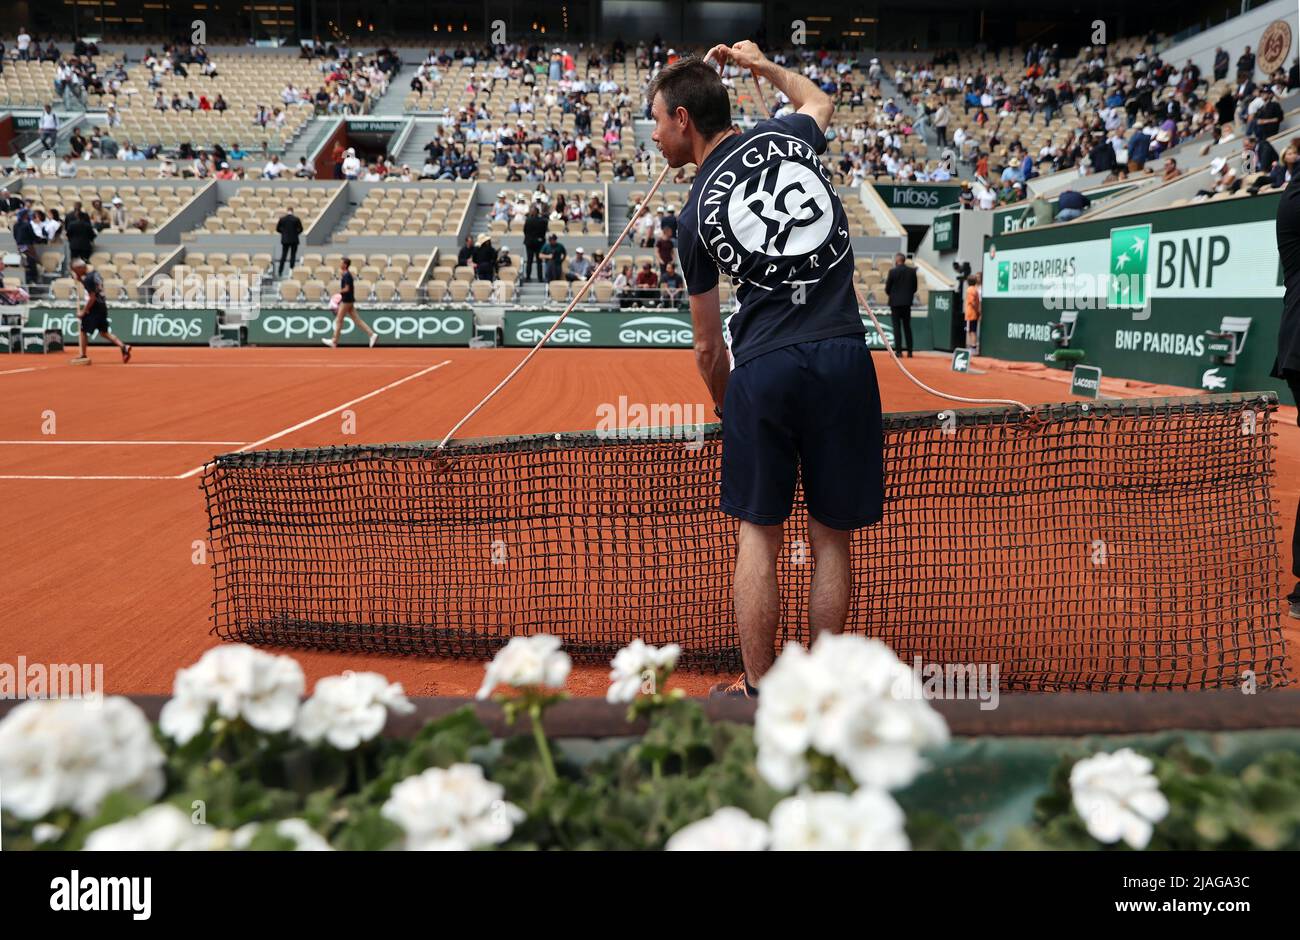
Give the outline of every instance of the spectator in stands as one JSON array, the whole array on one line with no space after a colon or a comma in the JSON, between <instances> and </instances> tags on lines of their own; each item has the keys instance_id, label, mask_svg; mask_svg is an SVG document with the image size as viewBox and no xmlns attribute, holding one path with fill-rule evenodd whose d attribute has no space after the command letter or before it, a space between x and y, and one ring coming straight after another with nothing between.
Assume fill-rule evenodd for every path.
<instances>
[{"instance_id":1,"label":"spectator in stands","mask_svg":"<svg viewBox=\"0 0 1300 940\"><path fill-rule=\"evenodd\" d=\"M1263 142L1267 143L1267 139L1277 134L1284 115L1281 105L1277 102L1272 88L1266 87L1261 91L1263 102L1254 115L1255 133ZM1267 170L1265 165L1260 168Z\"/></svg>"},{"instance_id":2,"label":"spectator in stands","mask_svg":"<svg viewBox=\"0 0 1300 940\"><path fill-rule=\"evenodd\" d=\"M1238 81L1251 78L1254 74L1256 63L1256 58L1250 46L1246 46L1244 52L1237 62Z\"/></svg>"},{"instance_id":3,"label":"spectator in stands","mask_svg":"<svg viewBox=\"0 0 1300 940\"><path fill-rule=\"evenodd\" d=\"M632 305L634 290L634 279L631 265L625 264L613 280L614 293L619 297L621 309Z\"/></svg>"},{"instance_id":4,"label":"spectator in stands","mask_svg":"<svg viewBox=\"0 0 1300 940\"><path fill-rule=\"evenodd\" d=\"M1279 160L1276 150L1266 139L1251 137L1247 137L1243 139L1242 165L1248 174L1254 172L1269 173Z\"/></svg>"},{"instance_id":5,"label":"spectator in stands","mask_svg":"<svg viewBox=\"0 0 1300 940\"><path fill-rule=\"evenodd\" d=\"M281 255L277 275L282 278L286 260L291 270L295 266L300 237L304 229L302 221L294 212L292 206L288 206L283 216L278 220L275 231L279 234L281 243Z\"/></svg>"},{"instance_id":6,"label":"spectator in stands","mask_svg":"<svg viewBox=\"0 0 1300 940\"><path fill-rule=\"evenodd\" d=\"M1234 169L1224 157L1217 157L1210 163L1209 172L1211 179L1210 185L1197 191L1197 196L1201 198L1210 198L1216 195L1235 192L1240 188L1241 182L1238 178Z\"/></svg>"},{"instance_id":7,"label":"spectator in stands","mask_svg":"<svg viewBox=\"0 0 1300 940\"><path fill-rule=\"evenodd\" d=\"M637 290L636 295L641 304L651 304L658 295L659 277L653 269L651 262L647 261L642 264L641 270L637 273L635 282Z\"/></svg>"},{"instance_id":8,"label":"spectator in stands","mask_svg":"<svg viewBox=\"0 0 1300 940\"><path fill-rule=\"evenodd\" d=\"M495 280L498 255L497 249L491 244L491 234L483 233L478 239L472 255L476 277L481 280Z\"/></svg>"},{"instance_id":9,"label":"spectator in stands","mask_svg":"<svg viewBox=\"0 0 1300 940\"><path fill-rule=\"evenodd\" d=\"M660 271L665 270L667 266L673 263L674 259L675 246L671 226L663 225L660 230L660 235L654 245L658 258Z\"/></svg>"},{"instance_id":10,"label":"spectator in stands","mask_svg":"<svg viewBox=\"0 0 1300 940\"><path fill-rule=\"evenodd\" d=\"M683 294L684 283L681 276L676 270L673 263L669 262L664 267L660 281L660 291L666 306L677 307Z\"/></svg>"},{"instance_id":11,"label":"spectator in stands","mask_svg":"<svg viewBox=\"0 0 1300 940\"><path fill-rule=\"evenodd\" d=\"M272 154L262 170L262 178L271 180L278 179L285 171L286 167L280 160L278 154Z\"/></svg>"},{"instance_id":12,"label":"spectator in stands","mask_svg":"<svg viewBox=\"0 0 1300 940\"><path fill-rule=\"evenodd\" d=\"M1071 188L1067 188L1058 196L1058 210L1056 220L1062 222L1069 221L1079 217L1091 204L1090 199L1085 195Z\"/></svg>"},{"instance_id":13,"label":"spectator in stands","mask_svg":"<svg viewBox=\"0 0 1300 940\"><path fill-rule=\"evenodd\" d=\"M99 198L92 199L92 206L89 215L89 219L96 232L102 231L111 227L112 221L110 214Z\"/></svg>"},{"instance_id":14,"label":"spectator in stands","mask_svg":"<svg viewBox=\"0 0 1300 940\"><path fill-rule=\"evenodd\" d=\"M468 266L471 263L474 250L476 246L473 236L467 235L463 244L458 252L457 259L457 267Z\"/></svg>"},{"instance_id":15,"label":"spectator in stands","mask_svg":"<svg viewBox=\"0 0 1300 940\"><path fill-rule=\"evenodd\" d=\"M32 38L25 26L20 28L17 37L16 44L17 56L20 61L29 61L32 56Z\"/></svg>"},{"instance_id":16,"label":"spectator in stands","mask_svg":"<svg viewBox=\"0 0 1300 940\"><path fill-rule=\"evenodd\" d=\"M549 282L563 279L562 266L564 261L567 256L567 252L563 244L558 241L557 233L550 233L547 241L540 250L539 254L545 266L545 279Z\"/></svg>"},{"instance_id":17,"label":"spectator in stands","mask_svg":"<svg viewBox=\"0 0 1300 940\"><path fill-rule=\"evenodd\" d=\"M1161 178L1163 182L1169 182L1183 174L1177 165L1176 159L1168 156L1165 160Z\"/></svg>"},{"instance_id":18,"label":"spectator in stands","mask_svg":"<svg viewBox=\"0 0 1300 940\"><path fill-rule=\"evenodd\" d=\"M1127 145L1128 157L1127 167L1131 171L1138 171L1144 167L1149 157L1152 139L1148 134L1145 125L1140 122L1135 126Z\"/></svg>"},{"instance_id":19,"label":"spectator in stands","mask_svg":"<svg viewBox=\"0 0 1300 940\"><path fill-rule=\"evenodd\" d=\"M65 154L58 164L56 172L57 177L61 179L71 179L76 178L78 169L70 152Z\"/></svg>"},{"instance_id":20,"label":"spectator in stands","mask_svg":"<svg viewBox=\"0 0 1300 940\"><path fill-rule=\"evenodd\" d=\"M541 210L536 202L529 209L523 227L523 232L525 251L525 281L530 281L535 261L539 281L543 275L541 251L546 242L549 223L547 217Z\"/></svg>"},{"instance_id":21,"label":"spectator in stands","mask_svg":"<svg viewBox=\"0 0 1300 940\"><path fill-rule=\"evenodd\" d=\"M1223 48L1219 47L1215 51L1213 62L1213 73L1215 82L1221 81L1226 77L1229 66L1229 55Z\"/></svg>"},{"instance_id":22,"label":"spectator in stands","mask_svg":"<svg viewBox=\"0 0 1300 940\"><path fill-rule=\"evenodd\" d=\"M96 228L92 223L90 216L83 212L74 212L69 214L67 225L67 236L69 253L72 259L79 258L88 262L93 252L95 239L97 234Z\"/></svg>"},{"instance_id":23,"label":"spectator in stands","mask_svg":"<svg viewBox=\"0 0 1300 940\"><path fill-rule=\"evenodd\" d=\"M568 272L564 278L570 282L587 280L593 268L592 262L585 255L583 247L578 247L575 251L575 258L570 264Z\"/></svg>"},{"instance_id":24,"label":"spectator in stands","mask_svg":"<svg viewBox=\"0 0 1300 940\"><path fill-rule=\"evenodd\" d=\"M301 179L313 179L316 174L315 168L308 163L306 157L303 156L299 158L299 163L294 171L294 177Z\"/></svg>"},{"instance_id":25,"label":"spectator in stands","mask_svg":"<svg viewBox=\"0 0 1300 940\"><path fill-rule=\"evenodd\" d=\"M38 121L39 137L46 150L54 150L59 128L59 122L50 105L46 103Z\"/></svg>"}]
</instances>

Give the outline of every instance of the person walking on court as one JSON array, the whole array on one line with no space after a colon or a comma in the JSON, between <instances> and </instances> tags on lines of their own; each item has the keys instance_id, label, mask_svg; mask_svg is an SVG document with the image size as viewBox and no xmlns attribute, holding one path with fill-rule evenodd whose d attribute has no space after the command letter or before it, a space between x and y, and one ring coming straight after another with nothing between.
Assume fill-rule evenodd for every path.
<instances>
[{"instance_id":1,"label":"person walking on court","mask_svg":"<svg viewBox=\"0 0 1300 940\"><path fill-rule=\"evenodd\" d=\"M753 41L714 46L703 60L688 56L662 68L648 87L655 142L673 169L692 162L699 168L686 205L677 218L678 251L691 307L697 365L722 419L721 510L739 520L733 597L744 672L734 683L714 686L715 695L752 696L775 659L775 643L783 606L776 572L798 479L802 477L814 567L807 609L812 638L843 631L852 591L851 531L880 521L883 513L883 425L878 385L852 283L854 268L847 216L828 169L818 157L827 150L825 133L835 109L831 100L812 80L769 61ZM789 100L789 113L744 130L733 124L728 89L710 63L731 64L768 82ZM738 309L722 322L719 291L720 271L736 282Z\"/></svg>"},{"instance_id":2,"label":"person walking on court","mask_svg":"<svg viewBox=\"0 0 1300 940\"><path fill-rule=\"evenodd\" d=\"M336 313L333 338L321 338L324 344L333 348L338 348L344 318L350 318L356 326L369 336L369 347L375 347L379 336L360 318L355 309L355 281L350 269L350 258L345 257L341 259L339 302Z\"/></svg>"},{"instance_id":3,"label":"person walking on court","mask_svg":"<svg viewBox=\"0 0 1300 940\"><path fill-rule=\"evenodd\" d=\"M1276 241L1285 285L1276 359L1271 374L1286 382L1296 403L1300 403L1300 174L1295 174L1281 196L1276 221ZM1289 617L1300 619L1300 508L1298 508L1292 536L1292 556L1291 571L1297 582L1287 598Z\"/></svg>"},{"instance_id":4,"label":"person walking on court","mask_svg":"<svg viewBox=\"0 0 1300 940\"><path fill-rule=\"evenodd\" d=\"M91 365L91 360L88 354L89 338L95 331L120 349L123 363L129 363L133 348L110 332L108 314L103 280L98 273L89 269L85 260L76 258L71 265L72 272L86 292L86 299L77 315L79 320L79 356L69 361L74 365Z\"/></svg>"},{"instance_id":5,"label":"person walking on court","mask_svg":"<svg viewBox=\"0 0 1300 940\"><path fill-rule=\"evenodd\" d=\"M291 205L277 223L276 232L280 235L281 243L281 255L277 272L277 276L283 276L284 268L287 260L290 270L295 266L300 236L304 229L302 222L295 214Z\"/></svg>"},{"instance_id":6,"label":"person walking on court","mask_svg":"<svg viewBox=\"0 0 1300 940\"><path fill-rule=\"evenodd\" d=\"M911 310L917 291L918 283L916 269L907 265L905 255L901 252L896 254L894 267L888 272L885 283L885 290L891 310L895 350L900 355L905 353L910 358L913 354L913 339L911 323Z\"/></svg>"}]
</instances>

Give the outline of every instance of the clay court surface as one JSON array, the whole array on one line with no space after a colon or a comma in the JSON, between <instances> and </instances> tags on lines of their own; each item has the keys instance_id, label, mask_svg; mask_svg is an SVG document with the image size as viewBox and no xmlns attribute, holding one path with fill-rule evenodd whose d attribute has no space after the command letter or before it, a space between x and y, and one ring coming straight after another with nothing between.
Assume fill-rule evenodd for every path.
<instances>
[{"instance_id":1,"label":"clay court surface","mask_svg":"<svg viewBox=\"0 0 1300 940\"><path fill-rule=\"evenodd\" d=\"M4 658L39 663L102 663L109 693L169 693L176 670L219 641L209 634L213 584L209 567L194 563L196 544L208 535L199 479L203 464L217 452L438 439L518 362L523 349L190 349L138 347L132 364L123 367L115 350L99 346L93 368L70 368L64 356L9 356L0 363L0 495L6 521L0 532L0 580L6 604L0 633ZM625 395L632 403L697 404L712 416L690 350L545 350L462 431L461 437L592 429L598 422L598 407ZM917 375L936 388L966 396L1012 398L1032 403L1069 400L1067 373L976 359L971 375L953 374L946 355L928 354L906 361ZM348 669L380 671L415 695L473 695L482 677L481 663L296 651L310 681ZM1289 588L1290 528L1300 496L1300 436L1294 407L1278 413L1279 603ZM950 405L910 384L883 352L875 356L886 411L939 410ZM607 669L578 666L568 681L572 694L604 695ZM1189 393L1184 390L1106 379L1102 393L1118 398ZM1300 622L1283 618L1289 674L1300 677ZM691 694L702 694L719 676L688 672L674 681Z\"/></svg>"}]
</instances>

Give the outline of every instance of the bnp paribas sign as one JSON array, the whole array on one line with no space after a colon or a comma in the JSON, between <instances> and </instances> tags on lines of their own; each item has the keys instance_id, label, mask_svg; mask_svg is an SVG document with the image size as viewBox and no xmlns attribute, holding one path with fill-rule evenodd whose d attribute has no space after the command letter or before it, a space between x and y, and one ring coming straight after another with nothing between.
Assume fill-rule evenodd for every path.
<instances>
[{"instance_id":1,"label":"bnp paribas sign","mask_svg":"<svg viewBox=\"0 0 1300 940\"><path fill-rule=\"evenodd\" d=\"M1016 248L1011 240L999 247L992 243L985 259L987 298L1041 298L1050 309L1141 309L1152 299L1216 298L1280 298L1284 290L1279 278L1273 221L1262 220L1218 226L1153 231L1151 223L1120 225L1104 230L1104 237Z\"/></svg>"}]
</instances>

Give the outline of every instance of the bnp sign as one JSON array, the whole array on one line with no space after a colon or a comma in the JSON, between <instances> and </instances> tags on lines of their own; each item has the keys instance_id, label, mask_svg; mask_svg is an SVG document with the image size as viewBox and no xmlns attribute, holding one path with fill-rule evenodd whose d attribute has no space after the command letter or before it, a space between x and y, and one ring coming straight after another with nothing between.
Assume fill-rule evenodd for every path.
<instances>
[{"instance_id":1,"label":"bnp sign","mask_svg":"<svg viewBox=\"0 0 1300 940\"><path fill-rule=\"evenodd\" d=\"M1147 279L1151 226L1146 224L1112 229L1110 233L1110 254L1108 306L1118 308L1143 308L1147 300Z\"/></svg>"}]
</instances>

